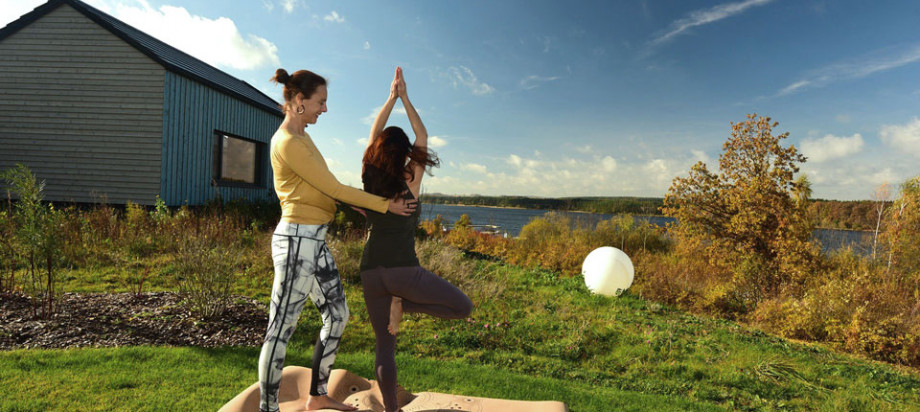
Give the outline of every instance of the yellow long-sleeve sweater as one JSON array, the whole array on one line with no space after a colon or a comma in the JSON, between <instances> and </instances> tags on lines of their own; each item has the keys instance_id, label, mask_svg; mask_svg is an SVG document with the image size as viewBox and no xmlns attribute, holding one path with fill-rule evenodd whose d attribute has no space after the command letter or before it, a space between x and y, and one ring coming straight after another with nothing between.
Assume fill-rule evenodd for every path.
<instances>
[{"instance_id":1,"label":"yellow long-sleeve sweater","mask_svg":"<svg viewBox=\"0 0 920 412\"><path fill-rule=\"evenodd\" d=\"M290 223L309 224L325 224L332 220L336 211L335 200L383 213L387 211L389 200L342 184L333 176L320 152L307 134L302 137L291 134L280 128L271 139L270 156L274 179L274 186L282 207L282 220Z\"/></svg>"}]
</instances>

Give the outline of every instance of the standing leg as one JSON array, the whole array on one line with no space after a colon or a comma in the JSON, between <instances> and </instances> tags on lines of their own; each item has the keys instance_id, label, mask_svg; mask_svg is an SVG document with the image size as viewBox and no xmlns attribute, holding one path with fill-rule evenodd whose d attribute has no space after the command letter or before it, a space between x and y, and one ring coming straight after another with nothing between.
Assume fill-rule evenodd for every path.
<instances>
[{"instance_id":1,"label":"standing leg","mask_svg":"<svg viewBox=\"0 0 920 412\"><path fill-rule=\"evenodd\" d=\"M259 359L260 405L260 410L271 412L278 411L278 392L280 387L281 375L286 355L286 348L294 331L300 314L306 302L306 279L297 278L304 263L299 255L302 239L293 236L275 235L272 241L272 246L275 275L270 303L269 323Z\"/></svg>"},{"instance_id":2,"label":"standing leg","mask_svg":"<svg viewBox=\"0 0 920 412\"><path fill-rule=\"evenodd\" d=\"M364 297L370 321L376 337L375 356L375 373L381 392L385 408L387 412L397 411L399 407L396 396L397 376L397 368L395 362L395 347L396 337L387 330L389 319L390 305L393 295L389 294L384 287L381 278L386 275L388 269L375 269L361 272L362 283L364 292Z\"/></svg>"},{"instance_id":3,"label":"standing leg","mask_svg":"<svg viewBox=\"0 0 920 412\"><path fill-rule=\"evenodd\" d=\"M314 351L313 364L313 377L310 391L311 395L325 395L329 377L344 329L350 315L338 271L327 246L324 240L317 249L315 273L317 287L310 292L310 297L314 302L321 315L323 323Z\"/></svg>"}]
</instances>

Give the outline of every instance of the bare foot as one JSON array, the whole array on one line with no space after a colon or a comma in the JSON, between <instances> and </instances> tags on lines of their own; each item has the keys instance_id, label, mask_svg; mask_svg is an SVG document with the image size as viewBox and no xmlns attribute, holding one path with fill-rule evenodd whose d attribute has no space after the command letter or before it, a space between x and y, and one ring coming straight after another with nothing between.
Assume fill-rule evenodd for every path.
<instances>
[{"instance_id":1,"label":"bare foot","mask_svg":"<svg viewBox=\"0 0 920 412\"><path fill-rule=\"evenodd\" d=\"M397 335L403 312L402 305L402 299L398 297L394 296L391 302L390 314L390 318L388 326L388 331L393 335Z\"/></svg>"},{"instance_id":2,"label":"bare foot","mask_svg":"<svg viewBox=\"0 0 920 412\"><path fill-rule=\"evenodd\" d=\"M337 401L325 395L321 396L310 396L306 404L306 410L310 411L322 409L330 409L342 411L356 411L357 408Z\"/></svg>"}]
</instances>

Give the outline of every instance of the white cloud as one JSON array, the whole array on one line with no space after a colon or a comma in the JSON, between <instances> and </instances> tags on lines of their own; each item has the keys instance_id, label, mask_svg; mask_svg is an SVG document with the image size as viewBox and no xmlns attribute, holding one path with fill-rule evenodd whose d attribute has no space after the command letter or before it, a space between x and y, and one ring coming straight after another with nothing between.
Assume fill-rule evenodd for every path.
<instances>
[{"instance_id":1,"label":"white cloud","mask_svg":"<svg viewBox=\"0 0 920 412\"><path fill-rule=\"evenodd\" d=\"M695 149L691 149L691 153L695 161L698 161L702 162L707 163L709 162L709 158L708 156L704 151Z\"/></svg>"},{"instance_id":2,"label":"white cloud","mask_svg":"<svg viewBox=\"0 0 920 412\"><path fill-rule=\"evenodd\" d=\"M829 134L819 139L804 139L800 145L802 154L808 157L808 162L820 163L830 160L844 157L858 153L862 150L864 143L862 136L858 133L848 137L840 137Z\"/></svg>"},{"instance_id":3,"label":"white cloud","mask_svg":"<svg viewBox=\"0 0 920 412\"><path fill-rule=\"evenodd\" d=\"M916 169L912 165L901 162L893 164L869 162L848 161L844 162L807 163L802 166L802 173L807 174L813 185L814 197L847 200L868 199L871 195L873 189L883 183L895 184L903 181L912 175L916 174Z\"/></svg>"},{"instance_id":4,"label":"white cloud","mask_svg":"<svg viewBox=\"0 0 920 412\"><path fill-rule=\"evenodd\" d=\"M471 171L484 174L487 173L487 167L483 165L474 163L464 163L466 164L461 164L460 169L462 170Z\"/></svg>"},{"instance_id":5,"label":"white cloud","mask_svg":"<svg viewBox=\"0 0 920 412\"><path fill-rule=\"evenodd\" d=\"M549 82L554 81L561 77L555 76L543 77L534 75L530 75L520 80L520 87L525 90L530 90L539 87L541 84Z\"/></svg>"},{"instance_id":6,"label":"white cloud","mask_svg":"<svg viewBox=\"0 0 920 412\"><path fill-rule=\"evenodd\" d=\"M845 114L840 114L835 117L836 121L840 123L849 123L851 122L851 118L849 115Z\"/></svg>"},{"instance_id":7,"label":"white cloud","mask_svg":"<svg viewBox=\"0 0 920 412\"><path fill-rule=\"evenodd\" d=\"M463 87L467 88L475 95L486 95L494 92L494 88L486 83L479 81L479 80L472 70L464 66L455 67L451 66L446 73L441 74L447 77L451 82L454 88Z\"/></svg>"},{"instance_id":8,"label":"white cloud","mask_svg":"<svg viewBox=\"0 0 920 412\"><path fill-rule=\"evenodd\" d=\"M329 22L338 23L342 23L346 22L344 17L339 15L336 11L332 11L331 13L325 16L324 16L323 20Z\"/></svg>"},{"instance_id":9,"label":"white cloud","mask_svg":"<svg viewBox=\"0 0 920 412\"><path fill-rule=\"evenodd\" d=\"M371 46L369 42L370 41L365 41L363 48L364 50L368 50L372 47Z\"/></svg>"},{"instance_id":10,"label":"white cloud","mask_svg":"<svg viewBox=\"0 0 920 412\"><path fill-rule=\"evenodd\" d=\"M0 2L0 27L6 26L7 24L20 18L21 16L30 12L35 8L45 3L45 1L39 0L5 0Z\"/></svg>"},{"instance_id":11,"label":"white cloud","mask_svg":"<svg viewBox=\"0 0 920 412\"><path fill-rule=\"evenodd\" d=\"M305 7L305 3L301 0L281 0L281 4L286 13L292 13L298 6Z\"/></svg>"},{"instance_id":12,"label":"white cloud","mask_svg":"<svg viewBox=\"0 0 920 412\"><path fill-rule=\"evenodd\" d=\"M369 139L365 137L366 138L360 138L356 140L357 143L362 146L367 146L369 142Z\"/></svg>"},{"instance_id":13,"label":"white cloud","mask_svg":"<svg viewBox=\"0 0 920 412\"><path fill-rule=\"evenodd\" d=\"M617 167L617 161L610 156L605 156L601 161L601 168L606 172L613 172Z\"/></svg>"},{"instance_id":14,"label":"white cloud","mask_svg":"<svg viewBox=\"0 0 920 412\"><path fill-rule=\"evenodd\" d=\"M428 141L428 146L431 148L438 148L446 146L449 143L446 139L439 136L429 136Z\"/></svg>"},{"instance_id":15,"label":"white cloud","mask_svg":"<svg viewBox=\"0 0 920 412\"><path fill-rule=\"evenodd\" d=\"M785 95L793 93L808 86L812 84L812 81L806 80L802 80L794 83L782 89L777 95Z\"/></svg>"},{"instance_id":16,"label":"white cloud","mask_svg":"<svg viewBox=\"0 0 920 412\"><path fill-rule=\"evenodd\" d=\"M590 144L586 144L588 145L580 146L576 147L575 150L580 153L587 154L588 154L592 153L594 149L593 148Z\"/></svg>"},{"instance_id":17,"label":"white cloud","mask_svg":"<svg viewBox=\"0 0 920 412\"><path fill-rule=\"evenodd\" d=\"M372 125L378 114L383 107L383 104L374 108L368 115L361 119L361 123L368 125ZM395 107L391 113L391 117L393 113L405 115L407 113L403 107ZM421 115L423 112L417 109L417 112Z\"/></svg>"},{"instance_id":18,"label":"white cloud","mask_svg":"<svg viewBox=\"0 0 920 412\"><path fill-rule=\"evenodd\" d=\"M775 96L784 96L810 88L822 87L838 81L862 78L880 72L889 70L920 61L920 43L905 47L882 49L866 55L859 56L848 61L827 66L805 74L802 78L777 92Z\"/></svg>"},{"instance_id":19,"label":"white cloud","mask_svg":"<svg viewBox=\"0 0 920 412\"><path fill-rule=\"evenodd\" d=\"M903 125L885 125L881 127L879 134L883 142L894 148L920 158L920 118L915 117L910 121Z\"/></svg>"},{"instance_id":20,"label":"white cloud","mask_svg":"<svg viewBox=\"0 0 920 412\"><path fill-rule=\"evenodd\" d=\"M475 166L463 165L463 170L483 170L484 178L477 181L466 178L457 180L455 184L431 186L434 191L445 193L474 193L503 195L516 194L544 196L627 195L660 196L666 191L674 176L687 171L692 163L689 158L677 159L657 159L647 162L622 163L609 156L590 155L575 157L564 156L552 159L528 158L518 154L510 154L504 157L483 159L475 164L482 165L482 169Z\"/></svg>"},{"instance_id":21,"label":"white cloud","mask_svg":"<svg viewBox=\"0 0 920 412\"><path fill-rule=\"evenodd\" d=\"M232 20L226 17L210 18L191 14L183 7L164 5L155 10L146 0L138 0L133 4L120 4L110 5L106 0L93 0L93 5L136 28L207 63L219 67L249 70L271 67L276 67L280 65L277 46L264 38L251 34L243 35Z\"/></svg>"},{"instance_id":22,"label":"white cloud","mask_svg":"<svg viewBox=\"0 0 920 412\"><path fill-rule=\"evenodd\" d=\"M267 0L263 0L263 5L266 9L268 12L272 12L274 8L274 4L271 1Z\"/></svg>"},{"instance_id":23,"label":"white cloud","mask_svg":"<svg viewBox=\"0 0 920 412\"><path fill-rule=\"evenodd\" d=\"M899 176L890 168L885 168L883 169L871 174L868 180L875 186L887 183L897 182L901 180Z\"/></svg>"},{"instance_id":24,"label":"white cloud","mask_svg":"<svg viewBox=\"0 0 920 412\"><path fill-rule=\"evenodd\" d=\"M708 9L691 11L688 16L673 22L666 32L656 37L650 42L650 46L653 47L663 44L680 35L685 34L690 28L706 25L741 13L752 7L761 6L769 3L774 0L746 0L741 2L721 4Z\"/></svg>"}]
</instances>

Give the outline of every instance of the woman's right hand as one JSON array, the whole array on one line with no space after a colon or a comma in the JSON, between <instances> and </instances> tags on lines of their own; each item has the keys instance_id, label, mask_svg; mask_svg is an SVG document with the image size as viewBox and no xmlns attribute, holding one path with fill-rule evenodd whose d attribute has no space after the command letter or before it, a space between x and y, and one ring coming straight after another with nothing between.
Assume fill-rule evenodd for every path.
<instances>
[{"instance_id":1,"label":"woman's right hand","mask_svg":"<svg viewBox=\"0 0 920 412\"><path fill-rule=\"evenodd\" d=\"M393 81L397 83L397 93L400 98L407 98L407 93L406 84L403 76L401 67L397 66L396 71L396 77Z\"/></svg>"},{"instance_id":2,"label":"woman's right hand","mask_svg":"<svg viewBox=\"0 0 920 412\"><path fill-rule=\"evenodd\" d=\"M388 212L398 215L404 216L408 216L412 214L418 206L418 202L416 200L398 199L390 200L388 207Z\"/></svg>"},{"instance_id":3,"label":"woman's right hand","mask_svg":"<svg viewBox=\"0 0 920 412\"><path fill-rule=\"evenodd\" d=\"M399 88L399 79L401 74L400 68L397 66L396 73L392 82L391 83L389 99L394 100L401 96L400 95L398 90Z\"/></svg>"}]
</instances>

